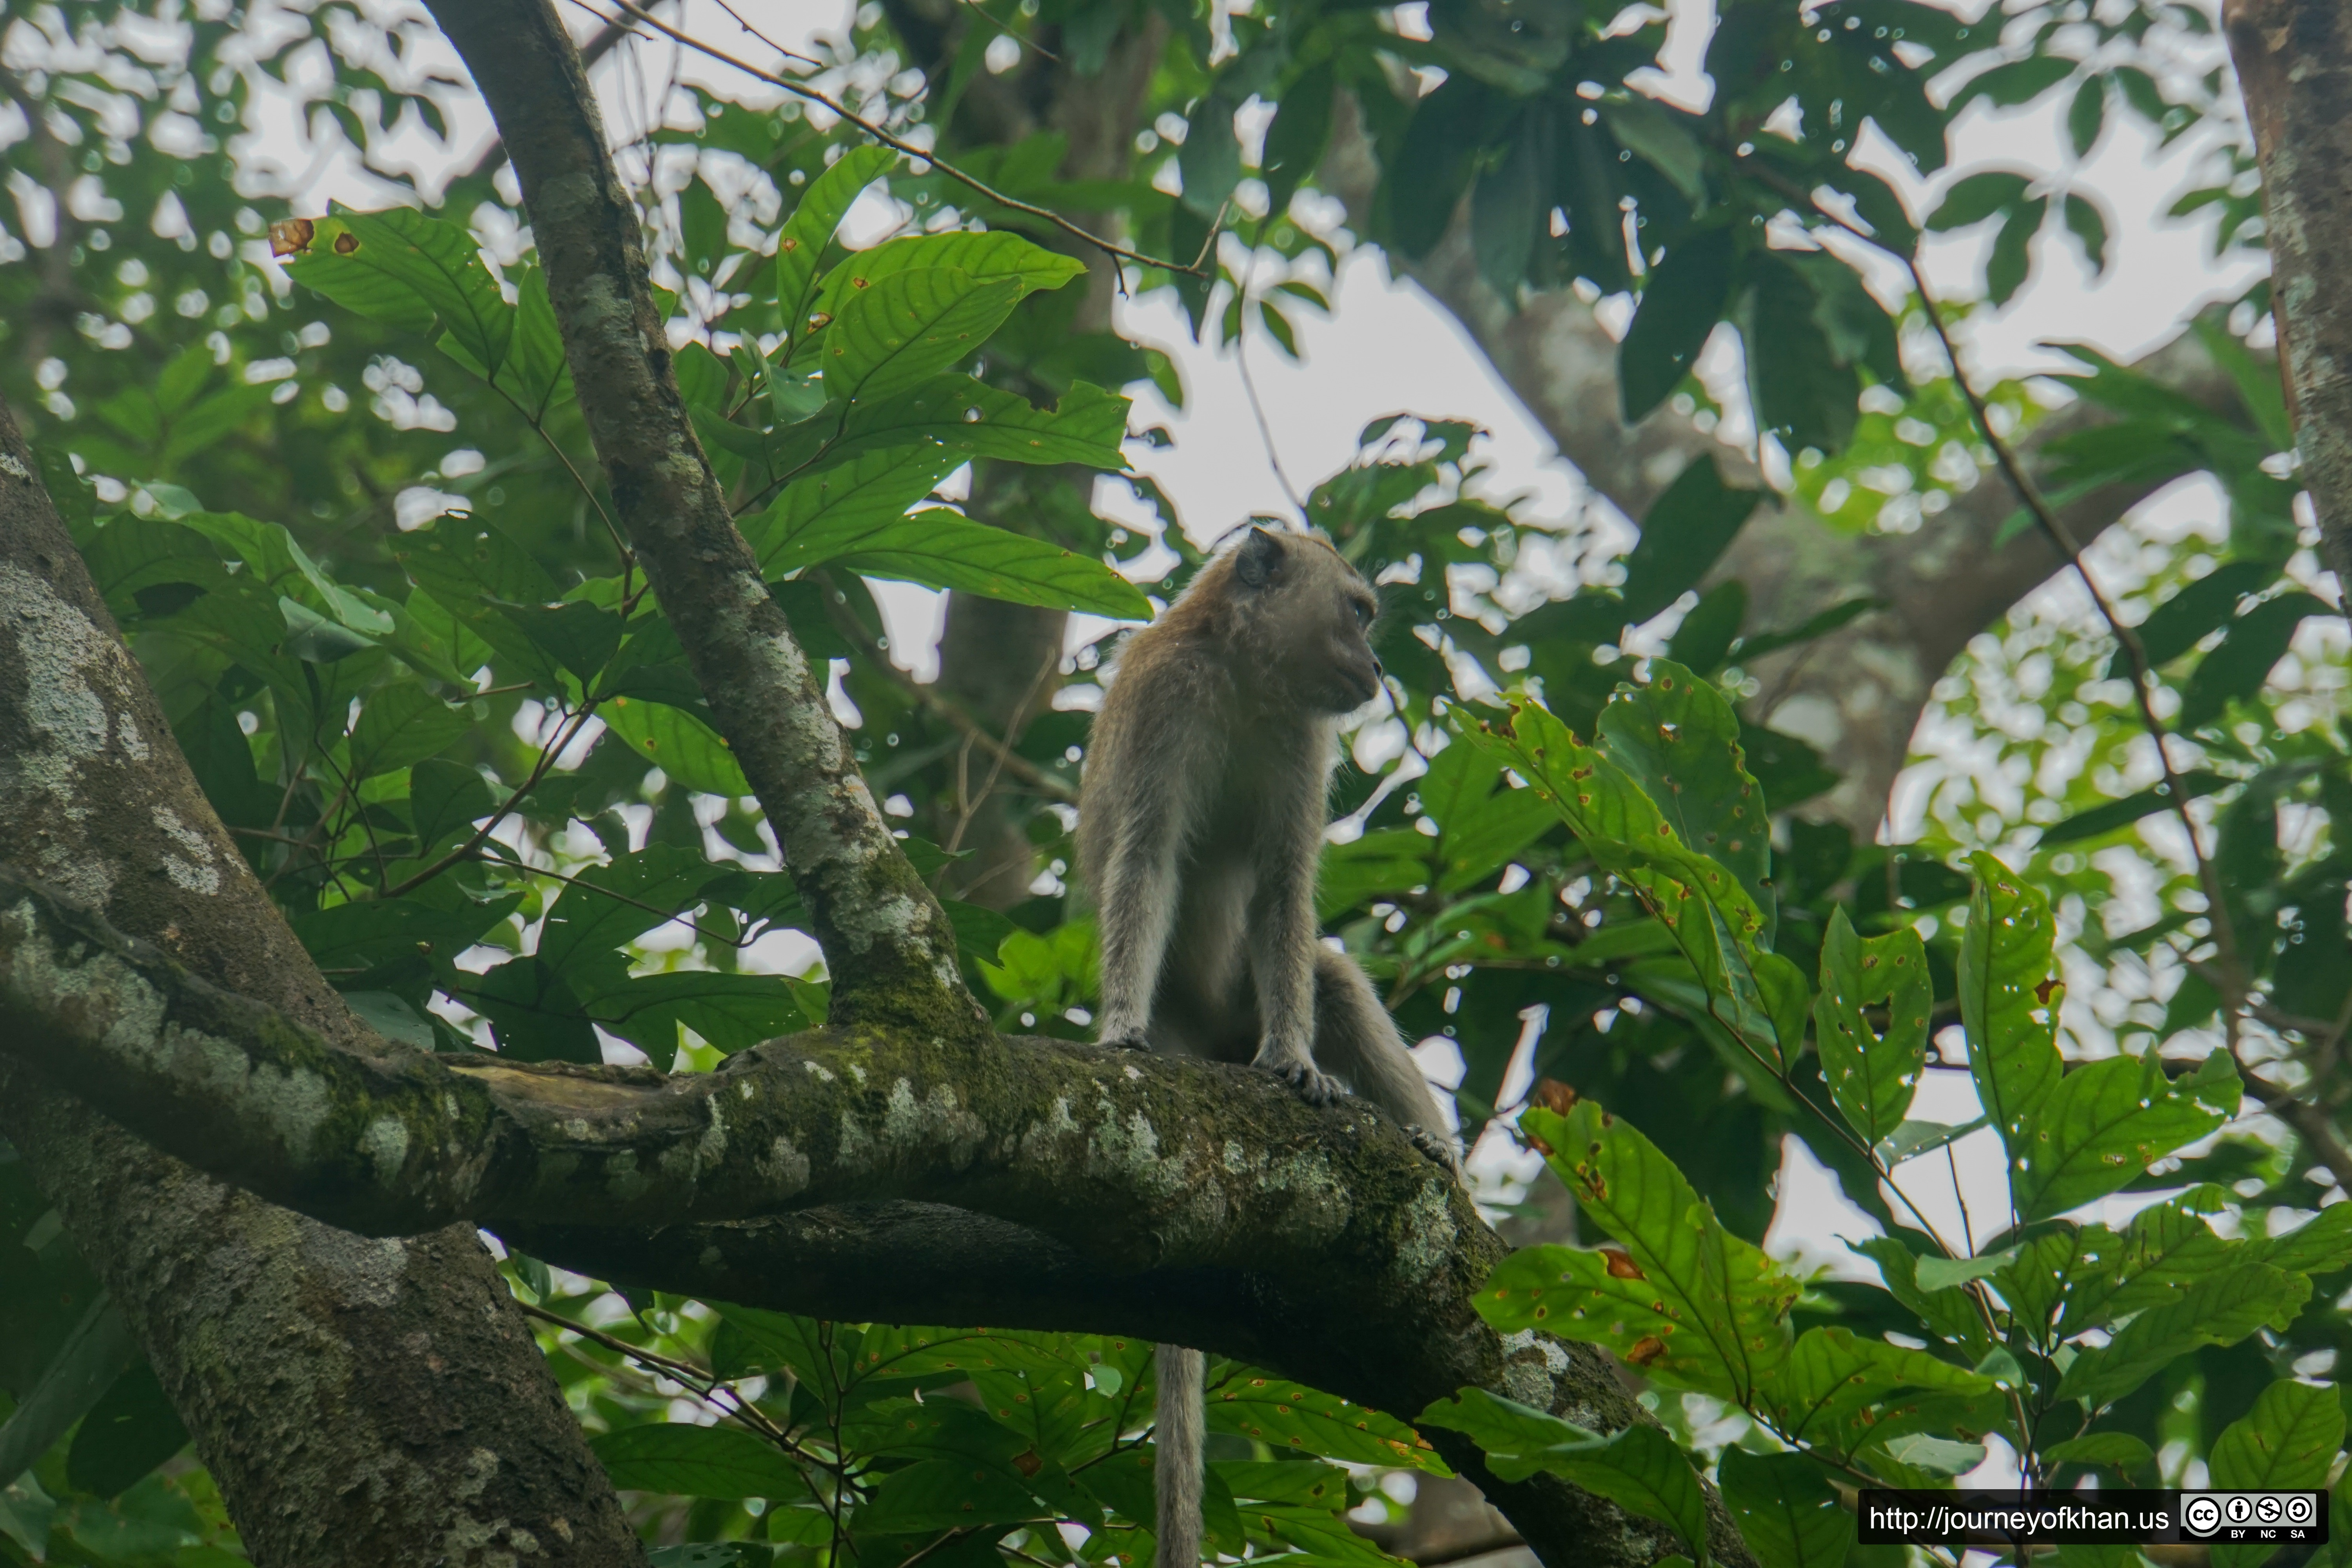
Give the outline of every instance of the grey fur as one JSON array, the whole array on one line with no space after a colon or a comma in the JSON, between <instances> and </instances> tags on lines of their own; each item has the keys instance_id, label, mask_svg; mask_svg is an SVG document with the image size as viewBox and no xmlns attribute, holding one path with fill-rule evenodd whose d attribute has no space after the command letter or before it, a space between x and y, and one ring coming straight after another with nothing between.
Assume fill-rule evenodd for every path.
<instances>
[{"instance_id":1,"label":"grey fur","mask_svg":"<svg viewBox=\"0 0 2352 1568\"><path fill-rule=\"evenodd\" d=\"M1402 1122L1423 1151L1459 1176L1459 1154L1440 1133L1430 1089L1368 978L1352 959L1321 943L1313 900L1340 719L1376 696L1381 673L1365 631L1378 603L1370 586L1320 537L1251 530L1237 547L1214 558L1158 621L1128 639L1092 731L1082 789L1078 834L1082 873L1097 913L1102 955L1098 1034L1105 1043L1269 1068L1318 1106L1353 1091ZM1160 1346L1158 1568L1195 1568L1199 1559L1202 1366L1198 1352Z\"/></svg>"}]
</instances>

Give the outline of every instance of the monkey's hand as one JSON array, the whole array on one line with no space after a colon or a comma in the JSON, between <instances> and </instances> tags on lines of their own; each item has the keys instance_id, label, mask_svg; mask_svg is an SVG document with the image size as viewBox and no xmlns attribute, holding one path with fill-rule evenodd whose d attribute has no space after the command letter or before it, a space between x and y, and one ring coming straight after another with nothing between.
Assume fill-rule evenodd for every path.
<instances>
[{"instance_id":1,"label":"monkey's hand","mask_svg":"<svg viewBox=\"0 0 2352 1568\"><path fill-rule=\"evenodd\" d=\"M1105 1036L1097 1042L1104 1047L1148 1052L1152 1048L1149 1040L1143 1031L1138 1029L1124 1032L1116 1036Z\"/></svg>"},{"instance_id":2,"label":"monkey's hand","mask_svg":"<svg viewBox=\"0 0 2352 1568\"><path fill-rule=\"evenodd\" d=\"M1265 1063L1303 1100L1312 1106L1325 1107L1334 1104L1346 1093L1345 1088L1339 1079L1318 1069L1309 1058L1300 1058Z\"/></svg>"}]
</instances>

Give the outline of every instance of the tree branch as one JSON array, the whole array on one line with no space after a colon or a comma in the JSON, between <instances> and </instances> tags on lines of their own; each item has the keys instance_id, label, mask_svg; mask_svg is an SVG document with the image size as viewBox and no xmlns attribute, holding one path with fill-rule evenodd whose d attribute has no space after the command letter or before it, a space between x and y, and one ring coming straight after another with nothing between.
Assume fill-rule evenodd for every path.
<instances>
[{"instance_id":1,"label":"tree branch","mask_svg":"<svg viewBox=\"0 0 2352 1568\"><path fill-rule=\"evenodd\" d=\"M496 118L522 190L583 413L624 528L709 701L717 724L765 808L833 977L835 1018L844 1024L893 1022L936 1037L973 1037L986 1031L985 1016L961 982L953 928L894 839L824 700L822 668L812 668L733 520L678 395L663 321L655 312L635 209L618 179L578 54L548 0L436 0L432 8Z\"/></svg>"},{"instance_id":2,"label":"tree branch","mask_svg":"<svg viewBox=\"0 0 2352 1568\"><path fill-rule=\"evenodd\" d=\"M2345 287L2346 247L2352 245L2352 187L2344 172L2352 162L2352 123L2344 110L2352 90L2352 18L2336 0L2225 0L2222 20L2254 137L2263 181L2273 302L2287 402L2323 537L2323 559L2337 576L2340 604L2352 612L2352 297Z\"/></svg>"},{"instance_id":3,"label":"tree branch","mask_svg":"<svg viewBox=\"0 0 2352 1568\"><path fill-rule=\"evenodd\" d=\"M1645 1418L1591 1347L1492 1331L1471 1302L1506 1248L1448 1176L1368 1105L1310 1109L1267 1074L1047 1040L941 1040L871 1027L814 1031L736 1054L712 1074L687 1076L438 1055L382 1042L337 1047L286 1016L211 984L37 884L0 876L0 1046L145 1136L226 1177L346 1229L387 1236L468 1220L559 1264L698 1293L870 1321L974 1321L1163 1336L1234 1353L1406 1418L1465 1384L1484 1386L1605 1430ZM1437 1433L1440 1452L1478 1483L1549 1563L1633 1565L1669 1550L1664 1532L1555 1479L1499 1483L1466 1440ZM1711 1550L1729 1563L1747 1561L1727 1520L1717 1515Z\"/></svg>"}]
</instances>

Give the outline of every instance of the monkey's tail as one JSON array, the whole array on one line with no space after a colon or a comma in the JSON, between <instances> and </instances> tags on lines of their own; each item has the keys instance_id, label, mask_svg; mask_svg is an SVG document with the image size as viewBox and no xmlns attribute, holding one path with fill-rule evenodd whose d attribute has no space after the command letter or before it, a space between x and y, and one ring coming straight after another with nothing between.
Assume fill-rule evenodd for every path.
<instances>
[{"instance_id":1,"label":"monkey's tail","mask_svg":"<svg viewBox=\"0 0 2352 1568\"><path fill-rule=\"evenodd\" d=\"M1202 1501L1203 1488L1204 1388L1205 1357L1198 1351L1166 1343L1157 1346L1156 1479L1158 1508L1158 1534L1155 1568L1198 1568L1202 1552Z\"/></svg>"}]
</instances>

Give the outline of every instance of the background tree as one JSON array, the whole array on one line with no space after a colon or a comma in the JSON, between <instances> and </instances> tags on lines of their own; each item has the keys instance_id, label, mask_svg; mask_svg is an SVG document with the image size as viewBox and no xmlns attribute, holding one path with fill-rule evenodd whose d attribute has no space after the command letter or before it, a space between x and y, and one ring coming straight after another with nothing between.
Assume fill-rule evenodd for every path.
<instances>
[{"instance_id":1,"label":"background tree","mask_svg":"<svg viewBox=\"0 0 2352 1568\"><path fill-rule=\"evenodd\" d=\"M677 391L798 642L842 664L858 762L931 833L916 863L1000 1026L1083 1037L1089 931L1055 889L1084 710L1047 707L1071 609L1139 614L1103 565L1130 542L1087 505L1094 471L1118 464L1112 387L1171 372L1106 331L1120 285L1175 287L1202 328L1281 351L1305 279L1265 290L1261 258L1327 250L1292 194L1312 180L1411 268L1643 531L1621 572L1531 610L1512 569L1547 531L1480 496L1474 432L1442 421L1381 423L1305 511L1392 585L1386 647L1411 747L1349 786L1360 836L1334 847L1326 911L1384 976L1402 1017L1457 1042L1472 1134L1538 1074L1571 1080L1656 1139L1752 1242L1772 1215L1769 1183L1793 1132L1908 1254L1874 1168L1949 1134L1854 1122L1832 1054L1760 1058L1592 825L1504 784L1508 757L1450 743L1463 698L1500 684L1605 737L1633 650L1666 653L1748 707L1720 738L1780 814L1765 939L1800 974L1830 976L1841 900L1864 931L1926 925L1930 1017L1967 1015L1959 850L1997 847L2057 906L2076 1056L2158 1044L2185 1068L2217 1039L2281 1118L2191 1150L2163 1186L2230 1179L2232 1222L2270 1233L2347 1173L2326 1068L2345 1030L2341 734L2331 734L2339 651L2297 628L2326 614L2277 392L2231 321L2131 371L2085 359L2078 402L2047 417L2018 390L1949 380L1943 329L1958 312L1919 298L1891 316L1843 263L1910 251L1916 218L1847 163L1865 122L1931 169L1970 98L2065 93L2086 146L2111 109L2181 132L2229 102L2227 82L2184 78L2198 15L2182 5L1966 26L1921 5L1727 8L1709 55L1715 98L1688 115L1626 88L1656 27L1563 6L1542 17L1433 7L1427 38L1382 12L865 14L831 58L761 61L868 123L674 93L619 162L638 203ZM20 19L7 36L30 247L1 276L26 341L8 391L46 412L37 461L92 573L84 584L24 512L26 577L89 623L119 619L227 838L186 785L116 742L69 800L20 763L13 820L72 847L14 863L331 1037L596 1061L607 1040L707 1069L719 1053L824 1017L849 982L863 1019L908 1016L886 970L843 969L837 918L870 915L874 887L776 876L819 756L756 731L796 680L726 660L730 632L678 606L638 526L660 377L575 398L584 323L540 225L544 277L485 173L429 194L493 243L399 213L285 231L288 280L252 256L268 213L223 179L208 124L283 101L268 61L382 169L461 94L419 20L343 10L164 21L87 7ZM127 1143L20 1068L5 1105L44 1269L0 1450L66 1441L10 1496L16 1549L103 1553L224 1549L201 1471L142 1479L185 1420L263 1561L462 1541L600 1560L631 1550L520 1336L456 1336L453 1297L513 1318L471 1242L446 1237L386 1310L384 1257L226 1198ZM1046 1517L1097 1525L1094 1558L1143 1549L1117 1468L1141 1434L1119 1342L999 1338L991 1352L1078 1424L1000 1456L990 1531L960 1521L935 1457L990 1455L994 1427L894 1447L856 1437L856 1412L970 1369L887 1350L895 1376L857 1371L855 1331L639 1293L623 1310L537 1250L616 1278L758 1301L831 1241L837 1273L772 1305L867 1319L1166 1328L1095 1259L1024 1251L1048 1288L957 1277L977 1219L868 1215L830 1237L764 1230L765 1267L547 1226L549 1216L445 1206L524 1250L509 1258L643 1522L679 1542L756 1536L789 1549L1059 1553ZM985 279L979 377L862 452L803 358L869 265L841 255L835 220L885 172L908 227L1027 233L920 269ZM2180 545L2105 584L2131 636L2032 615L1975 647L1946 710L2033 782L1992 811L1940 801L1914 844L1873 838L1888 785L1937 678L2132 500L2208 471L2231 499L2224 557ZM2221 1464L2274 1373L2318 1368L2338 1315L2273 1300L2263 1338L2176 1358L2104 1419L2189 1465ZM1245 1331L1202 1286L1179 1329L1412 1417L1437 1393L1486 1373L1421 1352L1420 1384L1364 1385L1365 1343ZM1929 226L1999 221L1987 289L2021 286L2044 224L2099 253L2095 201L2006 170L1962 179ZM1604 1529L1628 1560L1668 1549L1629 1515L1626 1451L1493 1473L1549 1474L1513 1518ZM1361 1552L1339 1530L1349 1484L1225 1470L1264 1528L1236 1511L1226 1547ZM915 686L879 647L866 582L896 576L952 590L946 675ZM283 1342L245 1317L176 1288L196 1255L320 1323L289 1398L262 1365ZM1755 1390L1616 1346L1656 1384L1647 1400L1686 1447L1714 1410L1792 1437ZM1749 452L1711 435L1718 411L1688 373L1726 321L1747 347ZM1227 1436L1366 1463L1400 1456L1244 1405ZM313 1173L236 1164L235 1174L328 1217L411 1229ZM742 972L765 931L810 929L830 974L790 984ZM171 873L252 868L236 921L183 918ZM1843 777L1763 724L1808 696L1837 714ZM1454 1462L1587 1439L1435 1426ZM649 1419L689 1388L754 1447ZM922 172L842 149L877 132L937 138ZM2187 199L2222 213L2221 237L2259 237L2242 179ZM966 515L896 519L971 459ZM51 1203L133 1333L91 1310ZM1633 289L1633 330L1613 342L1584 297ZM378 1415L337 1419L359 1368L433 1375L365 1380ZM1885 1298L1829 1283L1813 1294L1874 1324ZM1273 1232L1236 1226L1217 1259L1263 1261ZM667 22L609 12L591 47ZM1262 148L1244 148L1237 111L1275 106ZM249 1349L215 1353L219 1322L256 1325Z\"/></svg>"}]
</instances>

